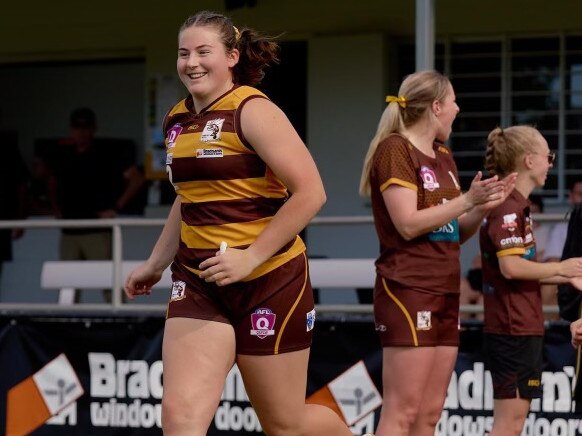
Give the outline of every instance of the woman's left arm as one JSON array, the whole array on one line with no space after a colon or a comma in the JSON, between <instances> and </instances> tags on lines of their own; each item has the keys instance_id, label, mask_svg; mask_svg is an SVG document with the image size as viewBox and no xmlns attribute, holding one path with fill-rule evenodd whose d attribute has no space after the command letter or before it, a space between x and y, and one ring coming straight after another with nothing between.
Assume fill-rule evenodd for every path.
<instances>
[{"instance_id":1,"label":"woman's left arm","mask_svg":"<svg viewBox=\"0 0 582 436\"><path fill-rule=\"evenodd\" d=\"M290 196L255 241L246 250L234 250L228 249L225 253L207 260L200 265L201 269L206 269L200 276L208 281L215 281L220 285L228 284L242 279L267 260L282 247L293 239L310 221L318 212L327 199L321 178L312 157L301 139L282 110L269 100L256 97L245 104L241 114L241 126L243 135L260 157L288 189Z\"/></svg>"},{"instance_id":2,"label":"woman's left arm","mask_svg":"<svg viewBox=\"0 0 582 436\"><path fill-rule=\"evenodd\" d=\"M271 222L248 249L252 256L259 260L259 264L265 261L300 232L318 212L325 202L326 197L322 181L312 156L284 113L271 101L264 99L253 99L244 106L241 116L241 124L243 133L260 157L289 190L290 197L276 214Z\"/></svg>"}]
</instances>

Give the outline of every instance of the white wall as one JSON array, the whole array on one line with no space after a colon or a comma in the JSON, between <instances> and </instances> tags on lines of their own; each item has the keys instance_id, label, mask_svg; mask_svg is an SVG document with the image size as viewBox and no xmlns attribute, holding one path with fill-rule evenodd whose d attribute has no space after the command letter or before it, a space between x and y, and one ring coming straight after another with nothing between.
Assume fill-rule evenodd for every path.
<instances>
[{"instance_id":1,"label":"white wall","mask_svg":"<svg viewBox=\"0 0 582 436\"><path fill-rule=\"evenodd\" d=\"M310 39L308 45L308 145L315 159L325 184L328 200L321 212L322 216L355 215L371 215L371 210L357 192L363 159L384 107L386 76L383 62L387 55L383 37L379 34L325 37ZM333 257L377 257L378 245L373 225L363 225L311 227L306 231L310 255Z\"/></svg>"}]
</instances>

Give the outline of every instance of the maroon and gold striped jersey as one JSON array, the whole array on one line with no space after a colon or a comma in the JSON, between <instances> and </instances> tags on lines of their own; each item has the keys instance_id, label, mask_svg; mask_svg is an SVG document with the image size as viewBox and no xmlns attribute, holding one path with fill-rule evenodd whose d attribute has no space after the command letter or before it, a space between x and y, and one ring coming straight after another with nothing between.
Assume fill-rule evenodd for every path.
<instances>
[{"instance_id":1,"label":"maroon and gold striped jersey","mask_svg":"<svg viewBox=\"0 0 582 436\"><path fill-rule=\"evenodd\" d=\"M460 248L460 237L458 219L453 219L448 223L428 233L407 241L398 232L386 208L382 192L392 185L402 186L416 192L418 210L436 206L461 195L456 166L450 150L441 143L435 142L433 146L435 158L425 155L400 134L391 134L379 144L373 159L370 177L372 208L376 230L380 241L380 255L376 262L376 269L380 275L406 289L413 289L438 294L459 292L460 272L459 252Z\"/></svg>"},{"instance_id":2,"label":"maroon and gold striped jersey","mask_svg":"<svg viewBox=\"0 0 582 436\"><path fill-rule=\"evenodd\" d=\"M165 141L167 156L166 163L169 177L181 201L181 238L176 260L197 274L200 262L215 255L222 240L227 242L230 247L244 249L254 242L289 196L286 186L281 182L245 139L241 130L240 115L243 105L252 98L268 98L256 89L246 86L236 86L198 113L194 112L191 96L181 101L168 113L164 121ZM250 280L260 276L285 263L305 250L304 242L297 236L244 280Z\"/></svg>"}]
</instances>

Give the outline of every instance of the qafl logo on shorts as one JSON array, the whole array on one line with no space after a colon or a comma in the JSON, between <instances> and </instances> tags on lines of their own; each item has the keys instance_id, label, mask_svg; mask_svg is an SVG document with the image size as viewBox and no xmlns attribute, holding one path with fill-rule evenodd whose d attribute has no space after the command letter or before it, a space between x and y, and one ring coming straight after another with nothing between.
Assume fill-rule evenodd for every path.
<instances>
[{"instance_id":1,"label":"qafl logo on shorts","mask_svg":"<svg viewBox=\"0 0 582 436\"><path fill-rule=\"evenodd\" d=\"M431 192L440 187L440 185L437 180L436 175L430 167L422 165L420 169L420 175L423 181L423 188Z\"/></svg>"},{"instance_id":2,"label":"qafl logo on shorts","mask_svg":"<svg viewBox=\"0 0 582 436\"><path fill-rule=\"evenodd\" d=\"M250 330L250 334L259 338L263 339L268 336L271 336L275 334L274 328L276 316L270 309L266 308L258 308L255 312L251 314L251 321L252 329Z\"/></svg>"}]
</instances>

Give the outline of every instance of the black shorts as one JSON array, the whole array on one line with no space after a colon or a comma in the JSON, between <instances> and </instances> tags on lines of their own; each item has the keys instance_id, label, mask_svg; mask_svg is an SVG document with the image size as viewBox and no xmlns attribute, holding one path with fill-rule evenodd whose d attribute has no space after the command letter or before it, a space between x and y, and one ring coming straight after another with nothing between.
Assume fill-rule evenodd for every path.
<instances>
[{"instance_id":1,"label":"black shorts","mask_svg":"<svg viewBox=\"0 0 582 436\"><path fill-rule=\"evenodd\" d=\"M487 369L491 372L493 387L494 399L509 399L518 397L526 399L540 398L542 394L541 380L543 336L518 336L502 335L486 333L484 339L485 362Z\"/></svg>"},{"instance_id":2,"label":"black shorts","mask_svg":"<svg viewBox=\"0 0 582 436\"><path fill-rule=\"evenodd\" d=\"M232 325L235 332L237 354L256 355L272 355L304 349L311 345L315 315L313 293L309 278L306 257L303 253L268 273L246 282L238 282L224 286L218 286L214 283L208 283L186 268L176 263L172 264L172 275L173 287L168 306L167 318L182 317L216 321Z\"/></svg>"}]
</instances>

